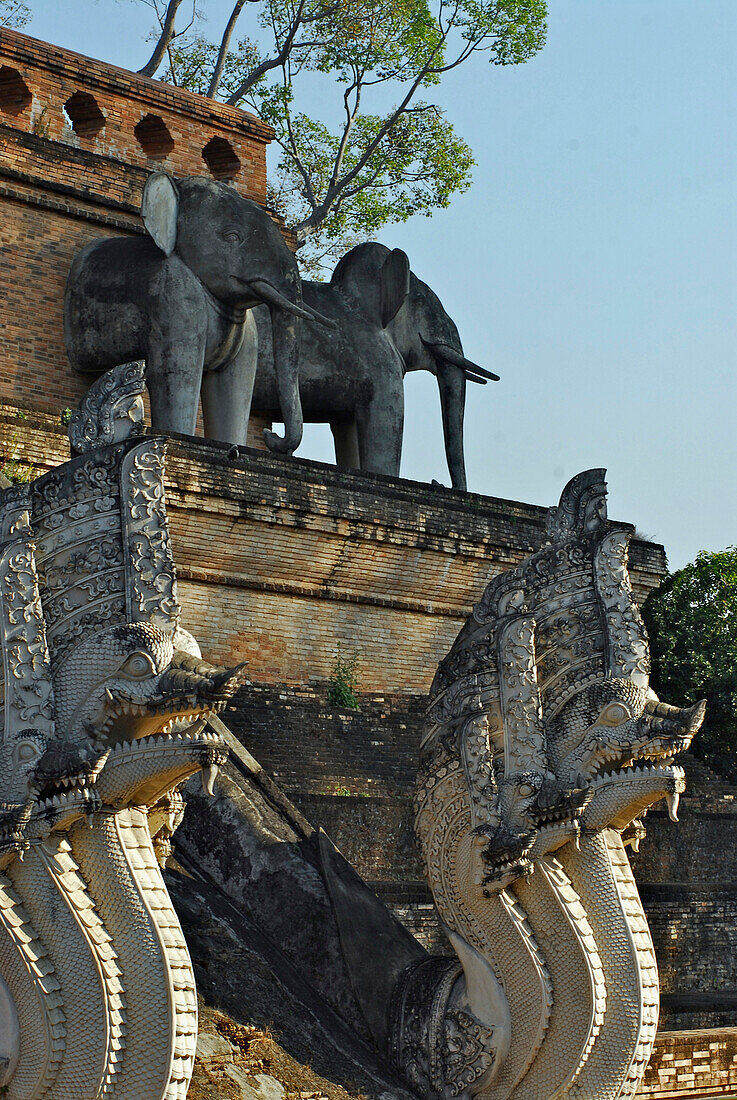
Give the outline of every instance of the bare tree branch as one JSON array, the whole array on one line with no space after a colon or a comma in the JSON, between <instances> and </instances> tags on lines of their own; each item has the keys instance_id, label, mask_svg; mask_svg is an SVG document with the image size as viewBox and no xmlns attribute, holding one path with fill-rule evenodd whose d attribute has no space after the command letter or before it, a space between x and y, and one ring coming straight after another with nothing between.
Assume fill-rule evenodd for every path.
<instances>
[{"instance_id":1,"label":"bare tree branch","mask_svg":"<svg viewBox=\"0 0 737 1100\"><path fill-rule=\"evenodd\" d=\"M242 10L248 0L236 0L235 4L223 34L216 63L211 78L207 93L208 98L214 98L219 87L225 62L228 52L233 32Z\"/></svg>"},{"instance_id":2,"label":"bare tree branch","mask_svg":"<svg viewBox=\"0 0 737 1100\"><path fill-rule=\"evenodd\" d=\"M313 211L317 209L317 201L312 184L312 181L302 162L294 135L289 112L287 110L286 115L287 129L289 141L289 149L294 160L295 165L304 183L304 189L303 194L306 200L313 209ZM284 66L284 81L285 87L289 85L289 77Z\"/></svg>"},{"instance_id":3,"label":"bare tree branch","mask_svg":"<svg viewBox=\"0 0 737 1100\"><path fill-rule=\"evenodd\" d=\"M329 184L323 202L319 204L307 218L294 227L298 240L303 240L317 227L334 205L337 198L356 178L366 165L383 140L405 111L429 72L435 71L430 64L431 59L437 56L444 45L447 34L447 29L428 58L428 62L420 71L412 82L403 100L383 122L354 165L341 180Z\"/></svg>"},{"instance_id":4,"label":"bare tree branch","mask_svg":"<svg viewBox=\"0 0 737 1100\"><path fill-rule=\"evenodd\" d=\"M169 0L166 13L161 23L161 34L150 58L144 67L138 70L139 74L152 78L161 64L175 35L175 23L177 12L184 0Z\"/></svg>"},{"instance_id":5,"label":"bare tree branch","mask_svg":"<svg viewBox=\"0 0 737 1100\"><path fill-rule=\"evenodd\" d=\"M287 61L292 50L295 38L301 24L306 0L299 0L296 11L282 46L277 55L273 58L266 60L254 68L236 90L226 101L230 105L237 106L239 101L250 91L267 72L279 67L283 67ZM275 38L277 38L275 27Z\"/></svg>"}]
</instances>

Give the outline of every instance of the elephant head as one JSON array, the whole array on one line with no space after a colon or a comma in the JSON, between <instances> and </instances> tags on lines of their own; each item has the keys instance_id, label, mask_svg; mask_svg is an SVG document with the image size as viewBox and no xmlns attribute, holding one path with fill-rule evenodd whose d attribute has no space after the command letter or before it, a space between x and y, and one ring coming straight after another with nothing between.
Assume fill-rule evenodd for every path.
<instances>
[{"instance_id":1,"label":"elephant head","mask_svg":"<svg viewBox=\"0 0 737 1100\"><path fill-rule=\"evenodd\" d=\"M370 242L358 246L345 255L336 267L331 280L361 302L363 309L376 317L391 339L404 362L405 370L427 370L437 377L441 402L446 456L453 489L466 490L463 438L466 380L484 384L489 380L499 380L499 376L465 358L457 327L432 289L411 272L406 254L400 249L390 250L381 244Z\"/></svg>"},{"instance_id":2,"label":"elephant head","mask_svg":"<svg viewBox=\"0 0 737 1100\"><path fill-rule=\"evenodd\" d=\"M146 231L166 257L177 256L198 279L216 309L235 318L256 305L267 304L271 314L278 392L286 431L283 438L269 431L266 441L273 450L290 453L299 445L302 433L302 415L298 383L298 365L302 318L333 325L302 303L301 284L295 259L270 216L256 203L239 196L230 186L202 177L188 177L176 182L163 171L150 175L143 192L141 214Z\"/></svg>"}]
</instances>

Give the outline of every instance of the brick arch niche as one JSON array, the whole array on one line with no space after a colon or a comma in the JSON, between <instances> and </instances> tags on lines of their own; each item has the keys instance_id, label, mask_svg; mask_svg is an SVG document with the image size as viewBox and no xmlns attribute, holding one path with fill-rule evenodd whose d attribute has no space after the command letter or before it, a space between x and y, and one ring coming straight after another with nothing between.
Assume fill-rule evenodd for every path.
<instances>
[{"instance_id":1,"label":"brick arch niche","mask_svg":"<svg viewBox=\"0 0 737 1100\"><path fill-rule=\"evenodd\" d=\"M95 137L105 126L105 117L93 96L85 92L77 91L64 103L64 110L72 128L80 137Z\"/></svg>"},{"instance_id":2,"label":"brick arch niche","mask_svg":"<svg viewBox=\"0 0 737 1100\"><path fill-rule=\"evenodd\" d=\"M174 141L170 132L164 121L160 116L152 114L146 114L134 128L134 134L146 157L153 160L163 160L174 148Z\"/></svg>"},{"instance_id":3,"label":"brick arch niche","mask_svg":"<svg viewBox=\"0 0 737 1100\"><path fill-rule=\"evenodd\" d=\"M32 95L26 83L18 70L12 67L4 65L0 68L0 110L11 115L18 115L32 103Z\"/></svg>"},{"instance_id":4,"label":"brick arch niche","mask_svg":"<svg viewBox=\"0 0 737 1100\"><path fill-rule=\"evenodd\" d=\"M237 174L241 167L241 163L229 141L220 137L213 137L202 150L202 157L211 173L215 179L226 181L234 178Z\"/></svg>"}]
</instances>

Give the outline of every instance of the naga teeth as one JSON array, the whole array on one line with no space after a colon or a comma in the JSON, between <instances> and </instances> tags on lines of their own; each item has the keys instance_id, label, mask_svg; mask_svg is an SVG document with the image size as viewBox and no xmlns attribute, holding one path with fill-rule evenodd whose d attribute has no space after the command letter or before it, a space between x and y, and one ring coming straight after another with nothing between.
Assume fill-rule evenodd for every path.
<instances>
[{"instance_id":1,"label":"naga teeth","mask_svg":"<svg viewBox=\"0 0 737 1100\"><path fill-rule=\"evenodd\" d=\"M218 765L214 764L206 765L201 768L202 781L203 791L209 796L214 795L214 786L218 773Z\"/></svg>"},{"instance_id":2,"label":"naga teeth","mask_svg":"<svg viewBox=\"0 0 737 1100\"><path fill-rule=\"evenodd\" d=\"M674 822L678 822L678 817L677 813L680 796L678 792L673 792L666 795L666 800L668 808L669 819Z\"/></svg>"}]
</instances>

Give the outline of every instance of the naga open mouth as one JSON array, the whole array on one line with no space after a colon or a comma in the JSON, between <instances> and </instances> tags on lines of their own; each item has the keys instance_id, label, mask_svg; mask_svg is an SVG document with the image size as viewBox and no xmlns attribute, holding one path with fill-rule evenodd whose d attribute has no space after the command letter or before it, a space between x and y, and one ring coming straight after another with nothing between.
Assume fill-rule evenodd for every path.
<instances>
[{"instance_id":1,"label":"naga open mouth","mask_svg":"<svg viewBox=\"0 0 737 1100\"><path fill-rule=\"evenodd\" d=\"M243 663L233 669L222 670L182 653L176 653L172 666L160 675L153 691L146 695L142 685L137 694L132 687L113 686L105 689L104 715L92 732L98 740L114 748L120 741L131 741L161 733L167 734L220 712L245 679L247 666Z\"/></svg>"},{"instance_id":2,"label":"naga open mouth","mask_svg":"<svg viewBox=\"0 0 737 1100\"><path fill-rule=\"evenodd\" d=\"M177 728L152 735L118 742L113 749L97 784L99 795L104 804L115 807L134 803L152 805L167 791L200 770L205 792L212 795L219 768L227 759L227 750L220 735L207 727L205 719L191 724L177 724Z\"/></svg>"},{"instance_id":3,"label":"naga open mouth","mask_svg":"<svg viewBox=\"0 0 737 1100\"><path fill-rule=\"evenodd\" d=\"M680 765L665 762L660 764L629 765L612 772L606 772L596 778L593 784L593 796L583 815L582 825L585 830L594 830L607 827L622 830L656 803L664 799L667 804L669 817L674 822L678 820L678 809L680 796L685 789L685 771Z\"/></svg>"}]
</instances>

